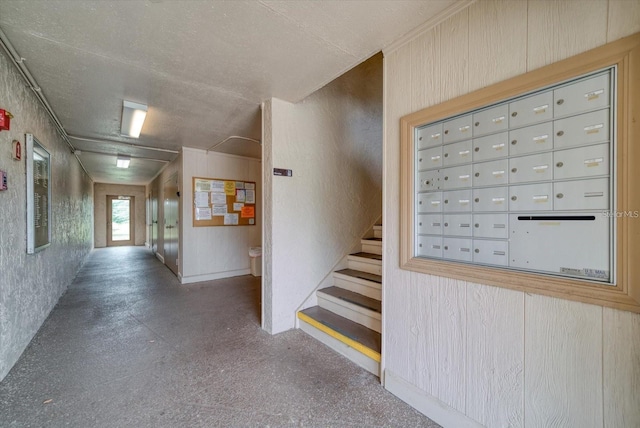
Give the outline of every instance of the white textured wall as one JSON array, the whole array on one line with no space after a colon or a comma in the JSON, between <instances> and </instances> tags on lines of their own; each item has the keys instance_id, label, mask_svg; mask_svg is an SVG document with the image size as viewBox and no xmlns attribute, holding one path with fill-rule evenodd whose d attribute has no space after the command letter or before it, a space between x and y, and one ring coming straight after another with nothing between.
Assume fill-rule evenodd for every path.
<instances>
[{"instance_id":1,"label":"white textured wall","mask_svg":"<svg viewBox=\"0 0 640 428\"><path fill-rule=\"evenodd\" d=\"M59 137L41 106L4 55L0 53L0 107L9 111L15 116L11 121L11 131L0 131L0 169L7 172L9 190L0 192L0 381L8 373L74 277L93 244L92 214L93 190L92 183L66 145ZM33 255L26 255L26 228L25 133L32 133L51 154L52 196L52 246ZM12 143L15 138L23 144L23 160L18 162L11 159Z\"/></svg>"},{"instance_id":2,"label":"white textured wall","mask_svg":"<svg viewBox=\"0 0 640 428\"><path fill-rule=\"evenodd\" d=\"M182 215L181 277L183 283L200 281L249 274L250 270L250 259L248 253L250 247L261 245L262 212L261 207L261 160L236 156L187 148L183 148L183 171L181 196L182 204ZM246 226L193 227L193 196L192 177L224 178L239 181L256 181L256 226Z\"/></svg>"},{"instance_id":3,"label":"white textured wall","mask_svg":"<svg viewBox=\"0 0 640 428\"><path fill-rule=\"evenodd\" d=\"M94 246L98 248L107 246L107 196L134 196L135 211L134 220L135 224L134 237L134 245L144 245L146 238L146 207L145 186L120 185L100 183L94 183Z\"/></svg>"},{"instance_id":4,"label":"white textured wall","mask_svg":"<svg viewBox=\"0 0 640 428\"><path fill-rule=\"evenodd\" d=\"M640 2L636 0L584 1L505 1L481 0L392 52L385 53L385 118L386 130L384 154L384 320L383 358L387 374L405 380L420 398L413 405L441 402L485 426L494 427L640 427L640 315L592 305L405 271L398 268L399 254L399 120L401 116L439 103L640 31ZM431 406L434 416L441 411Z\"/></svg>"},{"instance_id":5,"label":"white textured wall","mask_svg":"<svg viewBox=\"0 0 640 428\"><path fill-rule=\"evenodd\" d=\"M273 333L293 328L295 324L295 311L359 240L381 214L382 128L382 57L377 55L295 105L274 98L267 103L264 114L264 139L265 227L270 227L265 232L264 279L265 329ZM294 170L292 177L271 176L274 167Z\"/></svg>"}]
</instances>

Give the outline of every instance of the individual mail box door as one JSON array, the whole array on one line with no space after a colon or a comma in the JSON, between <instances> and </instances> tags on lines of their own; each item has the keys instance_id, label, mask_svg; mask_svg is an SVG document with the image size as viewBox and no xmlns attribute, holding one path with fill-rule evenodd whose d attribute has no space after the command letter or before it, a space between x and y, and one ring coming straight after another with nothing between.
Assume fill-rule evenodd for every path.
<instances>
[{"instance_id":1,"label":"individual mail box door","mask_svg":"<svg viewBox=\"0 0 640 428\"><path fill-rule=\"evenodd\" d=\"M609 219L602 215L601 211L595 212L567 213L557 212L535 216L514 214L510 216L510 228L509 263L511 267L552 273L556 274L608 282L611 274L609 247L610 237L609 233L610 225Z\"/></svg>"},{"instance_id":2,"label":"individual mail box door","mask_svg":"<svg viewBox=\"0 0 640 428\"><path fill-rule=\"evenodd\" d=\"M472 164L457 167L445 168L441 170L442 189L452 189L463 188L472 186Z\"/></svg>"},{"instance_id":3,"label":"individual mail box door","mask_svg":"<svg viewBox=\"0 0 640 428\"><path fill-rule=\"evenodd\" d=\"M458 165L472 162L472 140L466 140L454 144L446 145L442 147L443 155L443 166L447 166Z\"/></svg>"},{"instance_id":4,"label":"individual mail box door","mask_svg":"<svg viewBox=\"0 0 640 428\"><path fill-rule=\"evenodd\" d=\"M566 179L582 177L591 177L605 175L609 175L609 159L610 157L609 144L605 144L583 147L573 149L557 151L554 154L554 179Z\"/></svg>"},{"instance_id":5,"label":"individual mail box door","mask_svg":"<svg viewBox=\"0 0 640 428\"><path fill-rule=\"evenodd\" d=\"M508 127L508 105L504 104L481 111L473 113L473 136L481 136L506 130Z\"/></svg>"},{"instance_id":6,"label":"individual mail box door","mask_svg":"<svg viewBox=\"0 0 640 428\"><path fill-rule=\"evenodd\" d=\"M417 213L433 213L442 212L443 208L442 197L442 192L430 192L428 193L418 194L417 209Z\"/></svg>"},{"instance_id":7,"label":"individual mail box door","mask_svg":"<svg viewBox=\"0 0 640 428\"><path fill-rule=\"evenodd\" d=\"M509 124L510 128L517 128L537 123L551 120L553 117L553 91L548 91L542 93L530 96L514 101L509 104Z\"/></svg>"},{"instance_id":8,"label":"individual mail box door","mask_svg":"<svg viewBox=\"0 0 640 428\"><path fill-rule=\"evenodd\" d=\"M497 187L493 188L487 188L473 189L473 210L478 212L503 211L507 211L509 204L509 192L508 187Z\"/></svg>"},{"instance_id":9,"label":"individual mail box door","mask_svg":"<svg viewBox=\"0 0 640 428\"><path fill-rule=\"evenodd\" d=\"M509 159L509 183L518 183L536 181L552 180L553 174L553 156L551 152L513 158Z\"/></svg>"},{"instance_id":10,"label":"individual mail box door","mask_svg":"<svg viewBox=\"0 0 640 428\"><path fill-rule=\"evenodd\" d=\"M509 173L509 161L506 159L496 161L477 163L473 165L473 182L474 186L494 186L507 184Z\"/></svg>"},{"instance_id":11,"label":"individual mail box door","mask_svg":"<svg viewBox=\"0 0 640 428\"><path fill-rule=\"evenodd\" d=\"M426 170L418 173L418 180L417 187L419 191L427 191L440 189L442 187L441 174L440 170Z\"/></svg>"},{"instance_id":12,"label":"individual mail box door","mask_svg":"<svg viewBox=\"0 0 640 428\"><path fill-rule=\"evenodd\" d=\"M417 160L417 164L418 170L422 171L428 169L438 168L442 166L442 147L438 146L438 147L431 148L418 151Z\"/></svg>"},{"instance_id":13,"label":"individual mail box door","mask_svg":"<svg viewBox=\"0 0 640 428\"><path fill-rule=\"evenodd\" d=\"M523 155L538 152L553 150L553 122L549 122L509 131L509 155L514 156Z\"/></svg>"},{"instance_id":14,"label":"individual mail box door","mask_svg":"<svg viewBox=\"0 0 640 428\"><path fill-rule=\"evenodd\" d=\"M486 240L474 239L473 244L473 262L484 264L504 266L508 266L509 262L508 257L508 241Z\"/></svg>"},{"instance_id":15,"label":"individual mail box door","mask_svg":"<svg viewBox=\"0 0 640 428\"><path fill-rule=\"evenodd\" d=\"M553 204L552 183L541 183L539 184L535 184L512 186L509 189L509 207L510 211L528 211L551 210L553 209Z\"/></svg>"},{"instance_id":16,"label":"individual mail box door","mask_svg":"<svg viewBox=\"0 0 640 428\"><path fill-rule=\"evenodd\" d=\"M443 123L443 139L445 144L469 139L472 137L472 116L470 115L459 117Z\"/></svg>"},{"instance_id":17,"label":"individual mail box door","mask_svg":"<svg viewBox=\"0 0 640 428\"><path fill-rule=\"evenodd\" d=\"M463 190L443 192L443 212L470 212L472 208L472 204L471 199L472 193L471 188L467 190Z\"/></svg>"},{"instance_id":18,"label":"individual mail box door","mask_svg":"<svg viewBox=\"0 0 640 428\"><path fill-rule=\"evenodd\" d=\"M610 137L609 116L609 109L605 109L555 121L554 124L554 145L555 149L559 149L604 142L608 141Z\"/></svg>"},{"instance_id":19,"label":"individual mail box door","mask_svg":"<svg viewBox=\"0 0 640 428\"><path fill-rule=\"evenodd\" d=\"M417 228L419 234L423 234L442 235L442 214L429 214L427 215L418 215Z\"/></svg>"},{"instance_id":20,"label":"individual mail box door","mask_svg":"<svg viewBox=\"0 0 640 428\"><path fill-rule=\"evenodd\" d=\"M416 249L416 253L418 257L422 257L441 258L442 254L443 241L442 237L426 236L419 236L417 239Z\"/></svg>"},{"instance_id":21,"label":"individual mail box door","mask_svg":"<svg viewBox=\"0 0 640 428\"><path fill-rule=\"evenodd\" d=\"M607 178L559 182L554 183L554 208L557 210L605 210L609 208L609 178Z\"/></svg>"},{"instance_id":22,"label":"individual mail box door","mask_svg":"<svg viewBox=\"0 0 640 428\"><path fill-rule=\"evenodd\" d=\"M496 159L508 156L509 147L508 146L508 132L504 132L495 134L473 139L473 158L474 162Z\"/></svg>"},{"instance_id":23,"label":"individual mail box door","mask_svg":"<svg viewBox=\"0 0 640 428\"><path fill-rule=\"evenodd\" d=\"M472 239L458 238L452 238L445 237L443 240L443 253L442 257L446 259L456 260L461 261L472 261Z\"/></svg>"},{"instance_id":24,"label":"individual mail box door","mask_svg":"<svg viewBox=\"0 0 640 428\"><path fill-rule=\"evenodd\" d=\"M569 84L554 90L554 116L558 118L609 106L610 90L610 82L609 73Z\"/></svg>"},{"instance_id":25,"label":"individual mail box door","mask_svg":"<svg viewBox=\"0 0 640 428\"><path fill-rule=\"evenodd\" d=\"M508 214L473 214L473 237L492 238L499 238L508 239Z\"/></svg>"},{"instance_id":26,"label":"individual mail box door","mask_svg":"<svg viewBox=\"0 0 640 428\"><path fill-rule=\"evenodd\" d=\"M463 236L468 237L472 236L472 214L445 214L443 217L443 235Z\"/></svg>"},{"instance_id":27,"label":"individual mail box door","mask_svg":"<svg viewBox=\"0 0 640 428\"><path fill-rule=\"evenodd\" d=\"M427 148L441 145L443 143L442 132L442 122L437 124L431 125L416 129L416 141L418 149L421 150Z\"/></svg>"}]
</instances>

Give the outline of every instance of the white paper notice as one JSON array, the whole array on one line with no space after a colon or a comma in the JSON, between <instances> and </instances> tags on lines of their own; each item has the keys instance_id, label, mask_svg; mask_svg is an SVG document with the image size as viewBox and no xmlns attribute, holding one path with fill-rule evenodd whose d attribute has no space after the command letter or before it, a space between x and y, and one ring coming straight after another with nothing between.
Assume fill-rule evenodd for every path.
<instances>
[{"instance_id":1,"label":"white paper notice","mask_svg":"<svg viewBox=\"0 0 640 428\"><path fill-rule=\"evenodd\" d=\"M211 195L211 201L212 205L226 205L226 196L224 193L220 193L212 192Z\"/></svg>"},{"instance_id":2,"label":"white paper notice","mask_svg":"<svg viewBox=\"0 0 640 428\"><path fill-rule=\"evenodd\" d=\"M236 190L236 202L245 202L245 190Z\"/></svg>"},{"instance_id":3,"label":"white paper notice","mask_svg":"<svg viewBox=\"0 0 640 428\"><path fill-rule=\"evenodd\" d=\"M197 207L208 207L209 205L209 192L205 191L196 191L194 200L196 208Z\"/></svg>"},{"instance_id":4,"label":"white paper notice","mask_svg":"<svg viewBox=\"0 0 640 428\"><path fill-rule=\"evenodd\" d=\"M245 183L245 187L243 188L248 189L255 189L255 183Z\"/></svg>"},{"instance_id":5,"label":"white paper notice","mask_svg":"<svg viewBox=\"0 0 640 428\"><path fill-rule=\"evenodd\" d=\"M245 202L249 204L255 204L255 190L245 190L246 195L245 196Z\"/></svg>"},{"instance_id":6,"label":"white paper notice","mask_svg":"<svg viewBox=\"0 0 640 428\"><path fill-rule=\"evenodd\" d=\"M215 181L211 181L211 183L210 188L212 192L218 192L216 193L223 192L224 192L224 181L220 181L214 180Z\"/></svg>"},{"instance_id":7,"label":"white paper notice","mask_svg":"<svg viewBox=\"0 0 640 428\"><path fill-rule=\"evenodd\" d=\"M196 220L211 220L212 216L211 215L211 208L207 207L208 208L196 208Z\"/></svg>"},{"instance_id":8,"label":"white paper notice","mask_svg":"<svg viewBox=\"0 0 640 428\"><path fill-rule=\"evenodd\" d=\"M239 218L238 214L225 214L224 217L224 225L238 225L238 218Z\"/></svg>"},{"instance_id":9,"label":"white paper notice","mask_svg":"<svg viewBox=\"0 0 640 428\"><path fill-rule=\"evenodd\" d=\"M212 215L215 216L222 216L227 214L227 205L214 205Z\"/></svg>"},{"instance_id":10,"label":"white paper notice","mask_svg":"<svg viewBox=\"0 0 640 428\"><path fill-rule=\"evenodd\" d=\"M233 211L241 211L242 207L244 207L244 203L237 203L237 202L233 204Z\"/></svg>"},{"instance_id":11,"label":"white paper notice","mask_svg":"<svg viewBox=\"0 0 640 428\"><path fill-rule=\"evenodd\" d=\"M236 189L244 189L245 187L245 183L243 182L236 182Z\"/></svg>"},{"instance_id":12,"label":"white paper notice","mask_svg":"<svg viewBox=\"0 0 640 428\"><path fill-rule=\"evenodd\" d=\"M207 192L211 190L211 182L210 180L196 179L195 182L195 191L200 191Z\"/></svg>"}]
</instances>

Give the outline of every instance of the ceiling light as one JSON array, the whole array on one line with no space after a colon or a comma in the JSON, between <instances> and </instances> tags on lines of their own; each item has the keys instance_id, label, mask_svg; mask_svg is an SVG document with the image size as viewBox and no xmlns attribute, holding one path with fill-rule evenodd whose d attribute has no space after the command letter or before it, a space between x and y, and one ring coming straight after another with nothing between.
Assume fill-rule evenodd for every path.
<instances>
[{"instance_id":1,"label":"ceiling light","mask_svg":"<svg viewBox=\"0 0 640 428\"><path fill-rule=\"evenodd\" d=\"M130 160L131 160L130 156L126 155L117 155L116 167L121 168L129 168Z\"/></svg>"},{"instance_id":2,"label":"ceiling light","mask_svg":"<svg viewBox=\"0 0 640 428\"><path fill-rule=\"evenodd\" d=\"M121 125L121 134L129 136L133 138L139 138L146 116L148 108L148 105L140 104L124 100L123 105Z\"/></svg>"}]
</instances>

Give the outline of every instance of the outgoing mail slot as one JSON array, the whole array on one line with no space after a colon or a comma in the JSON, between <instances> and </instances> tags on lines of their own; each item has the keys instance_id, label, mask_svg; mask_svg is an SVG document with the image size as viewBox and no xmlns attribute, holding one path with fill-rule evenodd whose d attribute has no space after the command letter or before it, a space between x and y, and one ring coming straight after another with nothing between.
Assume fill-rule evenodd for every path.
<instances>
[{"instance_id":1,"label":"outgoing mail slot","mask_svg":"<svg viewBox=\"0 0 640 428\"><path fill-rule=\"evenodd\" d=\"M442 192L432 192L426 193L418 194L417 201L417 213L435 213L442 212L443 208L442 197Z\"/></svg>"},{"instance_id":2,"label":"outgoing mail slot","mask_svg":"<svg viewBox=\"0 0 640 428\"><path fill-rule=\"evenodd\" d=\"M506 159L496 161L479 163L473 165L473 182L474 186L493 186L507 184L509 175L509 161Z\"/></svg>"},{"instance_id":3,"label":"outgoing mail slot","mask_svg":"<svg viewBox=\"0 0 640 428\"><path fill-rule=\"evenodd\" d=\"M473 136L480 136L505 130L508 128L508 105L504 104L485 110L473 114Z\"/></svg>"},{"instance_id":4,"label":"outgoing mail slot","mask_svg":"<svg viewBox=\"0 0 640 428\"><path fill-rule=\"evenodd\" d=\"M424 257L441 258L443 250L443 240L441 237L427 236L420 236L417 238L416 249L416 253L418 257Z\"/></svg>"},{"instance_id":5,"label":"outgoing mail slot","mask_svg":"<svg viewBox=\"0 0 640 428\"><path fill-rule=\"evenodd\" d=\"M609 182L608 178L599 178L599 179L559 182L554 183L554 208L557 210L606 210L609 206Z\"/></svg>"},{"instance_id":6,"label":"outgoing mail slot","mask_svg":"<svg viewBox=\"0 0 640 428\"><path fill-rule=\"evenodd\" d=\"M473 214L473 237L492 238L499 238L508 239L508 214Z\"/></svg>"},{"instance_id":7,"label":"outgoing mail slot","mask_svg":"<svg viewBox=\"0 0 640 428\"><path fill-rule=\"evenodd\" d=\"M604 142L609 140L609 109L596 111L560 120L554 122L554 136L555 148L558 149L597 143Z\"/></svg>"},{"instance_id":8,"label":"outgoing mail slot","mask_svg":"<svg viewBox=\"0 0 640 428\"><path fill-rule=\"evenodd\" d=\"M543 153L541 154L532 155L521 157L513 158L509 160L509 183L518 183L536 181L552 180L553 174L553 158L552 153Z\"/></svg>"},{"instance_id":9,"label":"outgoing mail slot","mask_svg":"<svg viewBox=\"0 0 640 428\"><path fill-rule=\"evenodd\" d=\"M468 140L449 145L442 146L443 156L443 166L447 166L458 165L472 162L472 140Z\"/></svg>"},{"instance_id":10,"label":"outgoing mail slot","mask_svg":"<svg viewBox=\"0 0 640 428\"><path fill-rule=\"evenodd\" d=\"M535 184L512 186L509 189L509 207L510 211L528 211L551 210L553 209L553 204L552 183L542 183L540 184Z\"/></svg>"},{"instance_id":11,"label":"outgoing mail slot","mask_svg":"<svg viewBox=\"0 0 640 428\"><path fill-rule=\"evenodd\" d=\"M472 236L473 229L472 220L472 214L445 214L443 217L443 235L464 236Z\"/></svg>"},{"instance_id":12,"label":"outgoing mail slot","mask_svg":"<svg viewBox=\"0 0 640 428\"><path fill-rule=\"evenodd\" d=\"M473 158L474 162L486 160L490 160L505 157L507 157L509 153L508 136L508 132L504 132L479 138L474 138L473 143Z\"/></svg>"},{"instance_id":13,"label":"outgoing mail slot","mask_svg":"<svg viewBox=\"0 0 640 428\"><path fill-rule=\"evenodd\" d=\"M546 92L531 96L515 101L509 104L509 118L510 128L516 128L553 119L553 94L551 90Z\"/></svg>"},{"instance_id":14,"label":"outgoing mail slot","mask_svg":"<svg viewBox=\"0 0 640 428\"><path fill-rule=\"evenodd\" d=\"M428 215L418 215L417 228L419 234L424 234L441 235L443 226L442 225L442 214L430 214Z\"/></svg>"},{"instance_id":15,"label":"outgoing mail slot","mask_svg":"<svg viewBox=\"0 0 640 428\"><path fill-rule=\"evenodd\" d=\"M427 148L441 145L443 142L442 128L442 124L441 123L437 124L416 129L416 143L419 150Z\"/></svg>"},{"instance_id":16,"label":"outgoing mail slot","mask_svg":"<svg viewBox=\"0 0 640 428\"><path fill-rule=\"evenodd\" d=\"M599 144L601 145L582 147L573 149L558 151L554 153L554 179L565 179L583 177L591 177L609 174L609 144Z\"/></svg>"},{"instance_id":17,"label":"outgoing mail slot","mask_svg":"<svg viewBox=\"0 0 640 428\"><path fill-rule=\"evenodd\" d=\"M504 241L484 240L474 239L473 244L473 261L477 263L493 265L508 266L508 242Z\"/></svg>"},{"instance_id":18,"label":"outgoing mail slot","mask_svg":"<svg viewBox=\"0 0 640 428\"><path fill-rule=\"evenodd\" d=\"M470 212L472 209L472 192L469 188L469 190L464 190L443 192L443 212Z\"/></svg>"},{"instance_id":19,"label":"outgoing mail slot","mask_svg":"<svg viewBox=\"0 0 640 428\"><path fill-rule=\"evenodd\" d=\"M509 132L509 154L513 156L545 151L553 149L553 122L548 122L515 130Z\"/></svg>"},{"instance_id":20,"label":"outgoing mail slot","mask_svg":"<svg viewBox=\"0 0 640 428\"><path fill-rule=\"evenodd\" d=\"M441 187L444 189L452 189L463 188L472 186L472 164L456 167L441 169Z\"/></svg>"},{"instance_id":21,"label":"outgoing mail slot","mask_svg":"<svg viewBox=\"0 0 640 428\"><path fill-rule=\"evenodd\" d=\"M446 259L456 260L461 261L472 261L472 239L456 238L443 238L443 253L442 257Z\"/></svg>"},{"instance_id":22,"label":"outgoing mail slot","mask_svg":"<svg viewBox=\"0 0 640 428\"><path fill-rule=\"evenodd\" d=\"M493 188L489 188L473 189L473 207L474 211L482 212L495 211L507 211L509 204L509 194L508 187L497 187Z\"/></svg>"},{"instance_id":23,"label":"outgoing mail slot","mask_svg":"<svg viewBox=\"0 0 640 428\"><path fill-rule=\"evenodd\" d=\"M554 90L554 116L557 118L609 106L610 81L608 73L603 75L598 76L570 84L566 86Z\"/></svg>"},{"instance_id":24,"label":"outgoing mail slot","mask_svg":"<svg viewBox=\"0 0 640 428\"><path fill-rule=\"evenodd\" d=\"M417 166L420 171L433 168L438 168L442 166L442 147L436 147L432 148L418 151L417 158Z\"/></svg>"},{"instance_id":25,"label":"outgoing mail slot","mask_svg":"<svg viewBox=\"0 0 640 428\"><path fill-rule=\"evenodd\" d=\"M443 139L445 144L459 141L469 139L472 137L472 115L467 115L448 121L443 124Z\"/></svg>"},{"instance_id":26,"label":"outgoing mail slot","mask_svg":"<svg viewBox=\"0 0 640 428\"><path fill-rule=\"evenodd\" d=\"M419 182L417 187L419 191L423 191L436 190L441 188L442 186L441 174L440 170L429 170L427 171L419 172L418 177Z\"/></svg>"}]
</instances>

